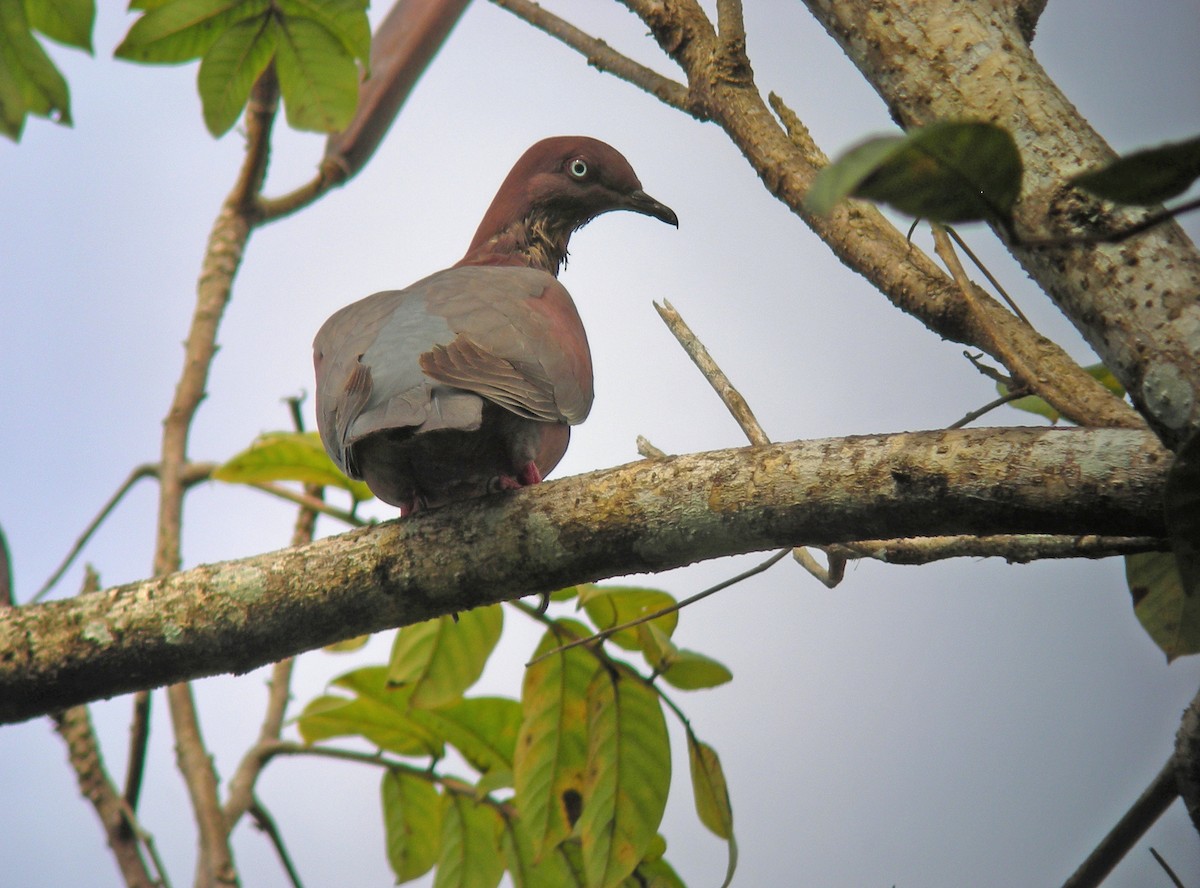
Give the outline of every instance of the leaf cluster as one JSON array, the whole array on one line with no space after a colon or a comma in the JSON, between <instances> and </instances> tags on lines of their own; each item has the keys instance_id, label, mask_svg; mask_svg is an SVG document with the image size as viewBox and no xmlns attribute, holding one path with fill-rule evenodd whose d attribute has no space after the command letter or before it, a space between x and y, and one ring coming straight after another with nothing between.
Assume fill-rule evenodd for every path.
<instances>
[{"instance_id":1,"label":"leaf cluster","mask_svg":"<svg viewBox=\"0 0 1200 888\"><path fill-rule=\"evenodd\" d=\"M35 32L64 45L92 52L91 35L95 17L95 0L7 0L0 3L0 133L14 140L19 140L28 114L45 117L67 126L71 126L70 96L66 81L37 38Z\"/></svg>"},{"instance_id":2,"label":"leaf cluster","mask_svg":"<svg viewBox=\"0 0 1200 888\"><path fill-rule=\"evenodd\" d=\"M611 655L605 642L565 647L568 643L655 613L675 602L667 593L649 588L583 586L563 590L552 597L559 604L574 601L578 615L551 618L517 606L547 625L523 679L520 699L469 695L501 637L505 612L497 605L398 629L387 664L361 667L333 680L331 691L311 701L296 721L305 743L323 746L335 738L355 737L377 747L384 770L381 792L388 860L399 883L415 879L436 867L435 885L495 886L506 871L515 886L575 886L593 888L684 885L665 857L666 842L658 832L670 787L671 754L664 707L680 712L661 692L656 677L681 688L709 688L731 680L730 671L714 660L677 647L672 640L678 613L672 612L610 635L613 650L642 653L649 674ZM729 794L716 751L699 740L685 721L697 817L713 832L730 843L730 878L736 859ZM453 775L443 765L450 760L461 766Z\"/></svg>"},{"instance_id":3,"label":"leaf cluster","mask_svg":"<svg viewBox=\"0 0 1200 888\"><path fill-rule=\"evenodd\" d=\"M200 59L197 83L206 126L215 137L227 132L241 115L255 82L273 64L290 126L297 129L334 133L348 125L357 104L359 78L369 69L370 29L366 14L367 0L139 0L134 6L143 12L116 50L117 57L142 63L177 64Z\"/></svg>"}]
</instances>

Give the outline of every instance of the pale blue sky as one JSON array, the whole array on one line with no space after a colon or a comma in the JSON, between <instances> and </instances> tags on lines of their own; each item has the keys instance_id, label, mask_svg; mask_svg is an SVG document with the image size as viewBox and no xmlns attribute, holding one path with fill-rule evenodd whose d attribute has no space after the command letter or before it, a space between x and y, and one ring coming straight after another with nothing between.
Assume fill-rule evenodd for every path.
<instances>
[{"instance_id":1,"label":"pale blue sky","mask_svg":"<svg viewBox=\"0 0 1200 888\"><path fill-rule=\"evenodd\" d=\"M603 217L576 237L564 281L579 305L595 353L597 402L556 476L632 461L637 434L674 453L741 445L741 434L657 318L650 301L668 299L681 311L778 440L942 427L994 396L960 353L897 311L844 267L767 192L724 135L585 65L580 57L489 4L471 7L366 172L313 208L255 233L220 338L222 348L190 444L195 459L221 459L289 419L280 399L311 387L311 336L332 310L376 290L403 286L459 258L502 177L523 149L543 136L581 132L608 140L629 158L649 192L678 211L679 231L628 213ZM738 886L1000 886L1061 884L1169 756L1179 715L1200 684L1196 658L1168 666L1134 621L1119 561L1021 566L964 560L925 568L855 565L839 589L827 591L788 561L685 612L676 640L728 663L734 684L680 698L698 734L720 751L730 782L741 854ZM129 22L114 4L101 4L96 58L55 50L73 90L74 130L32 121L20 146L0 142L0 186L6 222L0 244L0 380L1 522L12 549L19 597L29 598L133 464L157 459L159 426L176 381L205 236L240 161L236 133L214 143L201 125L193 68L138 68L109 58ZM1034 44L1044 64L1087 118L1121 151L1200 132L1200 3L1051 0ZM11 886L118 885L95 815L77 796L62 744L44 719L0 730L1 870ZM391 885L382 846L377 774L345 765L282 760L271 765L259 793L278 819L308 886ZM748 40L760 88L781 93L830 154L890 125L883 105L797 1L747 3ZM293 509L252 492L211 484L189 498L184 555L189 566L285 545ZM194 843L162 699L158 700L142 813L179 885L190 882ZM258 728L266 678L262 672L197 685L204 726L226 779ZM109 584L141 578L150 570L155 498L149 482L132 494L84 554ZM675 786L664 825L671 860L691 886L719 885L725 849L695 822L677 730ZM981 229L966 230L1036 325L1086 363L1094 360L1073 330ZM546 4L663 73L675 74L633 17L613 3ZM269 186L277 194L309 178L323 142L279 129ZM1177 803L1149 838L1191 885L1200 871L1200 844ZM509 614L509 642L484 674L483 691L513 694L537 631ZM751 555L637 580L683 597L758 561ZM265 839L244 825L235 842L247 887L285 884ZM123 773L129 704L123 698L93 707L110 768ZM299 704L321 692L327 679L365 660L312 653L300 659L294 694ZM1143 843L1109 885L1166 884ZM365 659L385 658L387 638L372 643ZM60 595L79 588L79 567L60 586ZM1026 422L1010 411L993 422Z\"/></svg>"}]
</instances>

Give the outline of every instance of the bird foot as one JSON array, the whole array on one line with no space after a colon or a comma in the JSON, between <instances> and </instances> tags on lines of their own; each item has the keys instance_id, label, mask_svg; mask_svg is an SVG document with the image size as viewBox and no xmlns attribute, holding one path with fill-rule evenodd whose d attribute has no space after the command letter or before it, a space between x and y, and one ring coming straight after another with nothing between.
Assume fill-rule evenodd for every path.
<instances>
[{"instance_id":1,"label":"bird foot","mask_svg":"<svg viewBox=\"0 0 1200 888\"><path fill-rule=\"evenodd\" d=\"M531 461L520 469L516 477L502 474L496 478L496 487L500 490L516 490L542 482L543 478L535 462Z\"/></svg>"}]
</instances>

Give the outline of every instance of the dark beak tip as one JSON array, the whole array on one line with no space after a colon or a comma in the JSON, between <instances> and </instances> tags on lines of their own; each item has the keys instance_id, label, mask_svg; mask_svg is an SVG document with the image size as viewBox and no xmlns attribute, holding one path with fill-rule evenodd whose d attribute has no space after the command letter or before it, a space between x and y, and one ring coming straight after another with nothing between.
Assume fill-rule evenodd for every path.
<instances>
[{"instance_id":1,"label":"dark beak tip","mask_svg":"<svg viewBox=\"0 0 1200 888\"><path fill-rule=\"evenodd\" d=\"M673 210L643 191L639 190L628 195L627 207L636 212L656 218L677 228L679 227L678 217Z\"/></svg>"}]
</instances>

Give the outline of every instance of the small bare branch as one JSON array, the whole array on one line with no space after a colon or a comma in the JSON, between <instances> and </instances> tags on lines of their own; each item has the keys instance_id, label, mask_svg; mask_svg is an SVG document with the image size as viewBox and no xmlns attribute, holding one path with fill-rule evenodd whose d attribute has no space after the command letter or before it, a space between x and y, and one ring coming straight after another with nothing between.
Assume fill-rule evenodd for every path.
<instances>
[{"instance_id":1,"label":"small bare branch","mask_svg":"<svg viewBox=\"0 0 1200 888\"><path fill-rule=\"evenodd\" d=\"M1148 849L1155 860L1165 872L1175 888L1187 888L1163 857L1153 846Z\"/></svg>"},{"instance_id":2,"label":"small bare branch","mask_svg":"<svg viewBox=\"0 0 1200 888\"><path fill-rule=\"evenodd\" d=\"M1027 563L1038 560L1075 558L1098 559L1154 551L1170 551L1166 539L1154 537L1075 536L1040 534L1023 535L980 535L942 536L880 540L865 540L839 544L831 548L849 558L870 558L896 565L919 565L952 558L966 557L973 558L999 557L1010 563Z\"/></svg>"},{"instance_id":3,"label":"small bare branch","mask_svg":"<svg viewBox=\"0 0 1200 888\"><path fill-rule=\"evenodd\" d=\"M958 420L946 427L952 429L961 428L1003 405L1027 396L1029 392L1023 389L1017 389L994 399L976 410L972 410Z\"/></svg>"},{"instance_id":4,"label":"small bare branch","mask_svg":"<svg viewBox=\"0 0 1200 888\"><path fill-rule=\"evenodd\" d=\"M603 72L611 74L651 94L667 105L695 116L700 116L689 98L687 87L660 74L636 62L611 48L607 43L591 36L529 0L491 0L496 4L574 49L586 58L587 64Z\"/></svg>"},{"instance_id":5,"label":"small bare branch","mask_svg":"<svg viewBox=\"0 0 1200 888\"><path fill-rule=\"evenodd\" d=\"M819 581L828 588L833 589L843 580L847 560L847 556L840 551L842 547L836 546L830 546L823 549L828 559L828 567L821 565L805 547L797 547L792 550L794 560Z\"/></svg>"},{"instance_id":6,"label":"small bare branch","mask_svg":"<svg viewBox=\"0 0 1200 888\"><path fill-rule=\"evenodd\" d=\"M643 436L639 435L636 439L637 452L642 456L649 459L663 459L667 458L668 454L655 446L647 439Z\"/></svg>"},{"instance_id":7,"label":"small bare branch","mask_svg":"<svg viewBox=\"0 0 1200 888\"><path fill-rule=\"evenodd\" d=\"M122 877L128 888L155 888L156 883L141 855L138 838L126 819L128 810L108 775L100 756L98 741L94 732L87 707L81 705L56 713L53 717L55 728L67 745L69 761L76 774L81 794L91 803L100 819Z\"/></svg>"},{"instance_id":8,"label":"small bare branch","mask_svg":"<svg viewBox=\"0 0 1200 888\"><path fill-rule=\"evenodd\" d=\"M679 314L667 300L662 305L654 302L654 307L673 334L721 399L753 445L763 446L771 443L746 401L729 380Z\"/></svg>"},{"instance_id":9,"label":"small bare branch","mask_svg":"<svg viewBox=\"0 0 1200 888\"><path fill-rule=\"evenodd\" d=\"M950 237L967 256L985 277L993 288L1014 313L1018 317L1028 325L1032 327L1028 319L1009 295L1005 289L985 265L951 226L946 225L945 230Z\"/></svg>"},{"instance_id":10,"label":"small bare branch","mask_svg":"<svg viewBox=\"0 0 1200 888\"><path fill-rule=\"evenodd\" d=\"M1080 867L1064 884L1063 888L1098 888L1107 876L1176 799L1178 795L1173 760L1169 760L1126 813L1096 847Z\"/></svg>"},{"instance_id":11,"label":"small bare branch","mask_svg":"<svg viewBox=\"0 0 1200 888\"><path fill-rule=\"evenodd\" d=\"M590 636L576 639L550 651L528 662L526 666L532 666L552 656L572 648L584 645L593 646L619 632L670 614L767 570L787 555L789 550L784 550L774 554L763 562L750 569L673 604L637 618L608 628Z\"/></svg>"},{"instance_id":12,"label":"small bare branch","mask_svg":"<svg viewBox=\"0 0 1200 888\"><path fill-rule=\"evenodd\" d=\"M255 799L249 810L249 812L258 828L267 834L283 865L293 888L303 888L299 875L283 841L282 835L273 818L259 800Z\"/></svg>"},{"instance_id":13,"label":"small bare branch","mask_svg":"<svg viewBox=\"0 0 1200 888\"><path fill-rule=\"evenodd\" d=\"M151 691L143 690L134 694L133 709L133 716L130 727L129 753L127 759L125 787L123 797L132 812L137 810L144 773L150 731Z\"/></svg>"}]
</instances>

